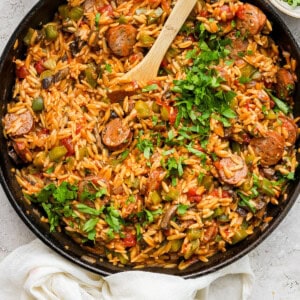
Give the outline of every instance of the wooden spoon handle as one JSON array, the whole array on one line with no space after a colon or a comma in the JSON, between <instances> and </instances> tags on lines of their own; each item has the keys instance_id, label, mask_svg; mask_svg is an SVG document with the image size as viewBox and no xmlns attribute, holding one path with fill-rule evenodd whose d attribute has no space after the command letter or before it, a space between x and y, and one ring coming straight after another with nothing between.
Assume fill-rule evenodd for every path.
<instances>
[{"instance_id":1,"label":"wooden spoon handle","mask_svg":"<svg viewBox=\"0 0 300 300\"><path fill-rule=\"evenodd\" d=\"M125 78L140 81L146 82L156 77L159 68L162 60L166 52L187 18L190 13L198 0L178 0L174 7L163 28L155 42L146 56L140 63L126 74L124 76Z\"/></svg>"}]
</instances>

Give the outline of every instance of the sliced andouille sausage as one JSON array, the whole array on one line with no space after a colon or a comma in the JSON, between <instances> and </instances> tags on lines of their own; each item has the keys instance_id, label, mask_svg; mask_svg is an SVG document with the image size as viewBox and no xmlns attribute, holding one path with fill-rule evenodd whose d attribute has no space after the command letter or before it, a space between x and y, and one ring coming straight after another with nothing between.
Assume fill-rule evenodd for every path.
<instances>
[{"instance_id":1,"label":"sliced andouille sausage","mask_svg":"<svg viewBox=\"0 0 300 300\"><path fill-rule=\"evenodd\" d=\"M110 28L107 33L106 37L110 48L115 55L123 57L130 55L132 53L133 47L136 42L136 39L137 31L135 27L131 25L127 24L123 24L118 26Z\"/></svg>"},{"instance_id":2,"label":"sliced andouille sausage","mask_svg":"<svg viewBox=\"0 0 300 300\"><path fill-rule=\"evenodd\" d=\"M158 190L160 187L161 183L163 180L166 174L166 172L161 168L160 168L150 171L149 176L147 182L147 188L148 192L155 191L153 190Z\"/></svg>"},{"instance_id":3,"label":"sliced andouille sausage","mask_svg":"<svg viewBox=\"0 0 300 300\"><path fill-rule=\"evenodd\" d=\"M12 145L15 151L18 156L23 162L27 163L31 161L31 153L29 149L24 142L18 142L14 141L13 140Z\"/></svg>"},{"instance_id":4,"label":"sliced andouille sausage","mask_svg":"<svg viewBox=\"0 0 300 300\"><path fill-rule=\"evenodd\" d=\"M164 214L162 218L161 224L160 225L162 229L168 229L169 227L170 220L175 216L178 206L176 205L171 205Z\"/></svg>"},{"instance_id":5,"label":"sliced andouille sausage","mask_svg":"<svg viewBox=\"0 0 300 300\"><path fill-rule=\"evenodd\" d=\"M218 233L218 227L216 223L217 222L213 222L207 229L205 229L203 238L203 242L205 243L213 241L216 237Z\"/></svg>"},{"instance_id":6,"label":"sliced andouille sausage","mask_svg":"<svg viewBox=\"0 0 300 300\"><path fill-rule=\"evenodd\" d=\"M134 95L135 93L134 91L118 90L114 90L112 91L107 93L107 97L110 99L111 103L115 103L123 101L126 96L129 96L127 97Z\"/></svg>"},{"instance_id":7,"label":"sliced andouille sausage","mask_svg":"<svg viewBox=\"0 0 300 300\"><path fill-rule=\"evenodd\" d=\"M261 137L253 138L250 142L250 144L254 151L256 155L260 157L261 158L260 163L261 161L261 165L266 166L274 165L280 161L283 155L285 142L283 137L278 133L274 131L268 131L265 137Z\"/></svg>"},{"instance_id":8,"label":"sliced andouille sausage","mask_svg":"<svg viewBox=\"0 0 300 300\"><path fill-rule=\"evenodd\" d=\"M23 161L18 155L15 149L14 148L13 142L11 141L9 141L7 145L7 151L9 156L13 161L16 165L20 165L24 162Z\"/></svg>"},{"instance_id":9,"label":"sliced andouille sausage","mask_svg":"<svg viewBox=\"0 0 300 300\"><path fill-rule=\"evenodd\" d=\"M108 180L104 178L102 178L98 176L91 176L93 175L85 177L82 181L79 182L78 189L78 193L79 197L82 197L83 193L82 195L83 192L88 192L92 194L95 194L99 189L104 188L105 188L108 195L110 194L111 190L110 184Z\"/></svg>"},{"instance_id":10,"label":"sliced andouille sausage","mask_svg":"<svg viewBox=\"0 0 300 300\"><path fill-rule=\"evenodd\" d=\"M132 137L132 133L128 125L123 124L122 120L119 118L114 118L116 119L112 119L109 123L108 122L102 132L102 141L104 145L108 148L113 151L121 149L127 146L128 146L131 141Z\"/></svg>"},{"instance_id":11,"label":"sliced andouille sausage","mask_svg":"<svg viewBox=\"0 0 300 300\"><path fill-rule=\"evenodd\" d=\"M97 9L105 5L105 1L103 0L86 0L83 5L84 11L85 12L93 12L95 7Z\"/></svg>"},{"instance_id":12,"label":"sliced andouille sausage","mask_svg":"<svg viewBox=\"0 0 300 300\"><path fill-rule=\"evenodd\" d=\"M242 35L248 35L246 34L254 35L258 34L263 28L267 20L266 15L257 7L253 5L246 3L240 7L240 8L237 13L237 21L236 23L237 29L241 31Z\"/></svg>"},{"instance_id":13,"label":"sliced andouille sausage","mask_svg":"<svg viewBox=\"0 0 300 300\"><path fill-rule=\"evenodd\" d=\"M247 166L244 160L239 156L234 154L229 157L223 158L220 161L218 171L222 181L229 184L234 185L238 184L239 183L247 176L248 170Z\"/></svg>"},{"instance_id":14,"label":"sliced andouille sausage","mask_svg":"<svg viewBox=\"0 0 300 300\"><path fill-rule=\"evenodd\" d=\"M294 121L291 118L287 117L280 117L281 122L282 120L282 125L286 130L287 133L286 142L290 143L291 145L295 144L297 138L298 132L298 128Z\"/></svg>"},{"instance_id":15,"label":"sliced andouille sausage","mask_svg":"<svg viewBox=\"0 0 300 300\"><path fill-rule=\"evenodd\" d=\"M295 81L291 72L284 68L280 68L282 69L279 69L276 75L276 81L277 79L276 88L276 93L278 97L284 100L288 97L292 95L295 89Z\"/></svg>"},{"instance_id":16,"label":"sliced andouille sausage","mask_svg":"<svg viewBox=\"0 0 300 300\"><path fill-rule=\"evenodd\" d=\"M31 131L34 125L34 122L32 114L28 111L25 112L20 114L14 113L10 113L6 114L3 120L4 124L4 128L7 134L13 137L18 136L20 136L26 134Z\"/></svg>"},{"instance_id":17,"label":"sliced andouille sausage","mask_svg":"<svg viewBox=\"0 0 300 300\"><path fill-rule=\"evenodd\" d=\"M241 59L241 55L245 54L247 50L249 44L248 40L238 34L238 31L231 31L226 37L231 40L231 44L228 46L227 47L230 51L230 52L229 56L234 59Z\"/></svg>"}]
</instances>

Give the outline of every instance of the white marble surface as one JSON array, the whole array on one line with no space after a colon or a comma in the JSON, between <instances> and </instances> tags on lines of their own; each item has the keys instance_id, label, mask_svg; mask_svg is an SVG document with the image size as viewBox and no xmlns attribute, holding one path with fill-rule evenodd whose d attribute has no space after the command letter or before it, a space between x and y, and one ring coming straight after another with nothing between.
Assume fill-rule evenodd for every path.
<instances>
[{"instance_id":1,"label":"white marble surface","mask_svg":"<svg viewBox=\"0 0 300 300\"><path fill-rule=\"evenodd\" d=\"M288 215L271 236L249 254L251 262L256 278L255 285L250 300L296 300L300 299L300 217L300 197L297 201ZM1 186L0 189L0 260L16 248L36 238L23 223L17 215L7 200ZM21 19L38 0L0 0L0 51L1 53L10 35L16 27ZM284 16L284 19L300 45L300 19L296 19Z\"/></svg>"}]
</instances>

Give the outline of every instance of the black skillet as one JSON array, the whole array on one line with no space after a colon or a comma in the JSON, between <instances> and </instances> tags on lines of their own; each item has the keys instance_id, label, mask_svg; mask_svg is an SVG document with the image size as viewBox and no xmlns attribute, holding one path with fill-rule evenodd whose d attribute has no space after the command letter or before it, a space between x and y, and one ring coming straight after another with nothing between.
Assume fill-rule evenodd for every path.
<instances>
[{"instance_id":1,"label":"black skillet","mask_svg":"<svg viewBox=\"0 0 300 300\"><path fill-rule=\"evenodd\" d=\"M0 158L0 180L9 201L24 222L36 236L52 249L71 261L89 270L102 275L109 275L117 272L131 270L129 267L120 268L112 265L105 261L100 261L99 257L85 251L80 246L74 242L65 233L49 233L49 227L47 224L40 222L40 213L38 208L33 205L29 205L22 200L23 196L14 176L10 170L14 166L8 155L6 146L7 142L5 139L1 127L0 134L1 145ZM273 218L269 225L264 231L258 230L252 235L238 244L228 248L227 252L217 254L210 259L208 263L199 262L184 270L156 268L145 269L149 271L170 274L181 276L187 278L191 278L213 272L227 265L232 263L246 254L262 242L266 237L270 235L287 214L292 207L297 198L300 189L299 176L299 168L296 173L296 180L291 183L288 189L288 199L277 206L269 206L269 213ZM15 68L13 61L13 57L24 57L26 48L22 42L21 42L29 27L35 28L51 20L58 7L64 1L58 0L41 0L27 15L22 21L10 39L4 51L0 60L0 120L5 114L5 108L7 103L11 100L15 74ZM277 43L284 49L290 52L298 62L297 76L300 80L300 49L291 33L281 18L266 0L254 0L249 2L261 8L267 15L273 26L273 32L272 36ZM300 116L300 85L298 82L294 99L296 103L294 111L295 116ZM16 49L14 49L14 43L18 39L19 43Z\"/></svg>"}]
</instances>

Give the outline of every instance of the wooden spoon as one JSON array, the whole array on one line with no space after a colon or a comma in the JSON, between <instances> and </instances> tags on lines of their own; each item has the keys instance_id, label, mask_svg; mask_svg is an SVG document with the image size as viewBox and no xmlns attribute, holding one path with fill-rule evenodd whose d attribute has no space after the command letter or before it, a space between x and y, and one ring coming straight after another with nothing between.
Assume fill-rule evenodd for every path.
<instances>
[{"instance_id":1,"label":"wooden spoon","mask_svg":"<svg viewBox=\"0 0 300 300\"><path fill-rule=\"evenodd\" d=\"M179 31L198 0L178 0L175 5L172 11L159 35L155 42L148 53L145 57L141 62L122 77L122 79L129 80L134 80L140 82L148 82L156 77L162 60L166 52Z\"/></svg>"}]
</instances>

